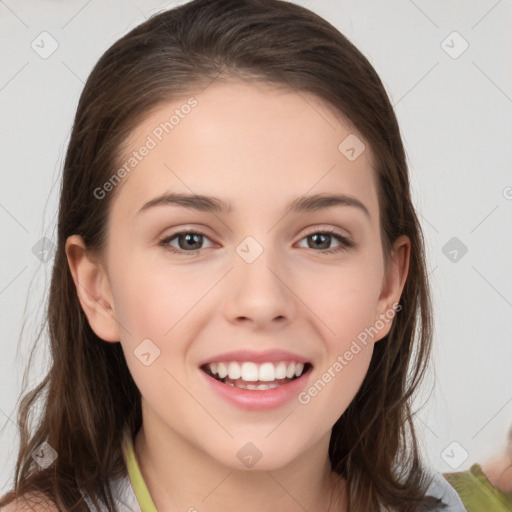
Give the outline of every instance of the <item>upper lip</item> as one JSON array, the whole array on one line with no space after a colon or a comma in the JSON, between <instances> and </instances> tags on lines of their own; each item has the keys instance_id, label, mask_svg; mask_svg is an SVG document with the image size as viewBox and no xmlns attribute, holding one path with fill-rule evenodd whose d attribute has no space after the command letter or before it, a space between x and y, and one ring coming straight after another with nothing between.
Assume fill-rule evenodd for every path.
<instances>
[{"instance_id":1,"label":"upper lip","mask_svg":"<svg viewBox=\"0 0 512 512\"><path fill-rule=\"evenodd\" d=\"M232 351L210 357L199 364L201 366L211 363L228 362L232 361L260 363L271 362L275 363L283 361L290 361L306 363L311 362L307 358L295 353L283 350L268 350L259 352L247 349L245 350L240 350Z\"/></svg>"}]
</instances>

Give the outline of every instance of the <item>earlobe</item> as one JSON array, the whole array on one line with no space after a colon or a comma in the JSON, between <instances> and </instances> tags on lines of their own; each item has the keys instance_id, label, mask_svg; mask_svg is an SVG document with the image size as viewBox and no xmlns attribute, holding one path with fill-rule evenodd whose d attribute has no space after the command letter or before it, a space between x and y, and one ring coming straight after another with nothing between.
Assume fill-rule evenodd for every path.
<instances>
[{"instance_id":1,"label":"earlobe","mask_svg":"<svg viewBox=\"0 0 512 512\"><path fill-rule=\"evenodd\" d=\"M103 266L89 255L81 235L71 235L66 242L65 249L70 271L74 281L79 301L92 329L100 339L111 342L116 342L120 340L118 324L115 315L114 307L108 276Z\"/></svg>"},{"instance_id":2,"label":"earlobe","mask_svg":"<svg viewBox=\"0 0 512 512\"><path fill-rule=\"evenodd\" d=\"M400 298L408 276L411 244L408 236L402 235L395 241L389 264L389 268L387 273L384 277L380 296L377 305L376 320L376 324L379 328L379 333L375 336L374 341L378 341L387 335L390 330L396 314L400 311L401 307L399 304Z\"/></svg>"}]
</instances>

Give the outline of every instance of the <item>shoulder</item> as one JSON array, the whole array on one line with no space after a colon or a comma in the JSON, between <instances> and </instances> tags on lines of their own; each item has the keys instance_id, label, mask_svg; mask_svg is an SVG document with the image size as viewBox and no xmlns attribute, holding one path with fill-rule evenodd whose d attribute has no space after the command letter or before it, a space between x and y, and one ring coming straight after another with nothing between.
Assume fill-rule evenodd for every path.
<instances>
[{"instance_id":1,"label":"shoulder","mask_svg":"<svg viewBox=\"0 0 512 512\"><path fill-rule=\"evenodd\" d=\"M110 479L109 485L116 508L120 512L142 512L130 481L129 476L126 474L115 479ZM83 490L80 490L90 512L104 512L106 510L104 503L100 503L100 508L98 509L93 503L90 495Z\"/></svg>"},{"instance_id":2,"label":"shoulder","mask_svg":"<svg viewBox=\"0 0 512 512\"><path fill-rule=\"evenodd\" d=\"M443 510L445 512L466 512L466 508L455 490L441 473L437 472L431 472L430 475L432 479L429 487L427 491L427 494L441 499L446 506Z\"/></svg>"},{"instance_id":3,"label":"shoulder","mask_svg":"<svg viewBox=\"0 0 512 512\"><path fill-rule=\"evenodd\" d=\"M445 476L466 505L471 506L478 503L482 510L491 510L495 512L512 510L512 495L502 491L491 482L478 463L476 463L465 471L451 473L447 473Z\"/></svg>"}]
</instances>

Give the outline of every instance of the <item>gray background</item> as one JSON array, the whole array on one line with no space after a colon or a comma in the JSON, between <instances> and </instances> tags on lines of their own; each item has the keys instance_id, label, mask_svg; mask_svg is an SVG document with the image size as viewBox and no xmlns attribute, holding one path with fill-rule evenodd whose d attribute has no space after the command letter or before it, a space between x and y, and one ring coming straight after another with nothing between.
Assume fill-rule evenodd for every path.
<instances>
[{"instance_id":1,"label":"gray background","mask_svg":"<svg viewBox=\"0 0 512 512\"><path fill-rule=\"evenodd\" d=\"M431 396L417 417L422 445L431 466L440 471L463 470L503 449L507 428L512 422L512 277L511 264L512 232L510 225L512 206L512 44L511 37L512 5L510 1L452 1L436 0L359 1L311 0L295 2L310 8L338 27L368 57L381 77L396 108L410 164L413 193L427 241L428 259L435 306L435 365L417 401L418 406ZM155 12L178 4L170 1L0 0L0 250L2 261L0 268L0 392L0 492L5 491L12 477L17 445L15 407L30 346L40 324L51 268L51 240L55 240L55 221L59 176L77 102L84 83L95 62L114 41ZM36 353L36 372L28 377L29 387L37 383L50 362L43 338Z\"/></svg>"}]
</instances>

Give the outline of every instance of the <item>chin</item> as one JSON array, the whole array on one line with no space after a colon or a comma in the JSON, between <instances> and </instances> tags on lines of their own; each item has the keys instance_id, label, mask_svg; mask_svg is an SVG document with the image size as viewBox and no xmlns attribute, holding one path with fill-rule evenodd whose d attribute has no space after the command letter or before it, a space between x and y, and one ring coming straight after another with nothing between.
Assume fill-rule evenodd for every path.
<instances>
[{"instance_id":1,"label":"chin","mask_svg":"<svg viewBox=\"0 0 512 512\"><path fill-rule=\"evenodd\" d=\"M261 438L250 441L246 438L242 441L236 441L232 440L229 447L221 453L209 453L219 463L231 470L262 471L274 471L285 467L290 464L299 457L303 453L296 448L305 444L298 442L292 442L288 451L281 439L277 438L272 442L262 436Z\"/></svg>"}]
</instances>

